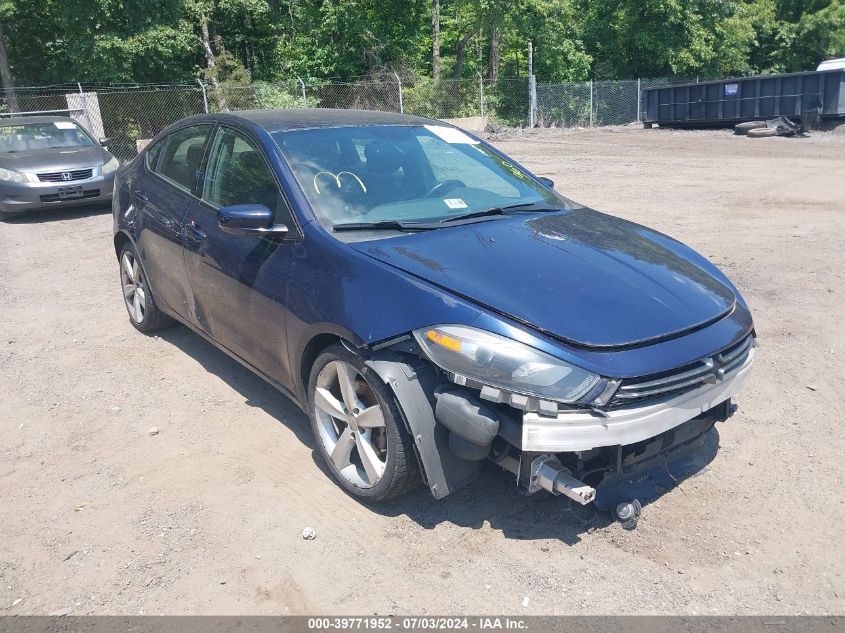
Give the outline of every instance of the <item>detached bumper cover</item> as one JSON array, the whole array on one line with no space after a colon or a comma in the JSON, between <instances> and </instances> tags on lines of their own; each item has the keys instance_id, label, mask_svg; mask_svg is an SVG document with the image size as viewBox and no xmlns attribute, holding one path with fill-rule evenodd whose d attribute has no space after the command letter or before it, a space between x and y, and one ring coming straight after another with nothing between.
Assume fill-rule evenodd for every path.
<instances>
[{"instance_id":1,"label":"detached bumper cover","mask_svg":"<svg viewBox=\"0 0 845 633\"><path fill-rule=\"evenodd\" d=\"M603 446L629 445L655 436L686 422L733 396L744 388L749 379L755 353L752 348L745 362L718 382L665 400L610 410L603 416L593 412L562 413L555 417L546 417L533 413L527 413L523 416L522 437L522 450L534 452L563 452L584 451Z\"/></svg>"}]
</instances>

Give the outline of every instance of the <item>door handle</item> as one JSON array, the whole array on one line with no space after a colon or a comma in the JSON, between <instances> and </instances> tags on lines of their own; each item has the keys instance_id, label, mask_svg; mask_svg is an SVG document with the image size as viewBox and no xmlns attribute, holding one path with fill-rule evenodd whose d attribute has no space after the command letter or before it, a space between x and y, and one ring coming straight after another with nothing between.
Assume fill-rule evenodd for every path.
<instances>
[{"instance_id":1,"label":"door handle","mask_svg":"<svg viewBox=\"0 0 845 633\"><path fill-rule=\"evenodd\" d=\"M139 190L135 190L133 193L135 198L136 198L140 201L145 202L149 202L149 198L145 192Z\"/></svg>"},{"instance_id":2,"label":"door handle","mask_svg":"<svg viewBox=\"0 0 845 633\"><path fill-rule=\"evenodd\" d=\"M206 239L207 235L195 221L191 219L185 226L186 233L195 241L200 241Z\"/></svg>"}]
</instances>

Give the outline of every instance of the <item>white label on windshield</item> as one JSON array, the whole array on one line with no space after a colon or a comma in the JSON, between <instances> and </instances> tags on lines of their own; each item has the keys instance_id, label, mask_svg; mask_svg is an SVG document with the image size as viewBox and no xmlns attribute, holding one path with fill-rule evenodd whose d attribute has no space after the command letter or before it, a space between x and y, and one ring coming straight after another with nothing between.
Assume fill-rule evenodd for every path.
<instances>
[{"instance_id":1,"label":"white label on windshield","mask_svg":"<svg viewBox=\"0 0 845 633\"><path fill-rule=\"evenodd\" d=\"M468 144L475 145L479 143L479 141L473 139L459 129L445 126L426 125L425 128L446 142L452 144Z\"/></svg>"},{"instance_id":2,"label":"white label on windshield","mask_svg":"<svg viewBox=\"0 0 845 633\"><path fill-rule=\"evenodd\" d=\"M77 126L74 123L62 121L54 121L54 126L59 129L69 130L76 129Z\"/></svg>"},{"instance_id":3,"label":"white label on windshield","mask_svg":"<svg viewBox=\"0 0 845 633\"><path fill-rule=\"evenodd\" d=\"M444 203L450 208L455 209L459 209L468 208L468 205L461 199L443 199Z\"/></svg>"}]
</instances>

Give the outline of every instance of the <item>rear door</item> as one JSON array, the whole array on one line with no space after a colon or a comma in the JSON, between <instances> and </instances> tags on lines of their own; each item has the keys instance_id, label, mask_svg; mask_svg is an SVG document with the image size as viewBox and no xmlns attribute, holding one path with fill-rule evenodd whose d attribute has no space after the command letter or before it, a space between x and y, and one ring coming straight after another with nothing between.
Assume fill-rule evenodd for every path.
<instances>
[{"instance_id":1,"label":"rear door","mask_svg":"<svg viewBox=\"0 0 845 633\"><path fill-rule=\"evenodd\" d=\"M224 233L218 226L218 208L239 204L262 204L275 212L275 222L288 225L294 237L294 226L288 204L258 143L244 132L222 125L216 132L209 152L201 201L191 206L185 219L185 262L193 296L193 309L199 326L216 341L284 386L289 386L285 333L287 277L292 263L294 240L275 237L239 236Z\"/></svg>"},{"instance_id":2,"label":"rear door","mask_svg":"<svg viewBox=\"0 0 845 633\"><path fill-rule=\"evenodd\" d=\"M213 128L210 123L179 129L158 142L145 156L146 163L133 183L131 195L137 212L138 233L137 245L157 298L180 316L188 318L191 293L186 274L183 255L183 222L188 209L197 199L202 159Z\"/></svg>"}]
</instances>

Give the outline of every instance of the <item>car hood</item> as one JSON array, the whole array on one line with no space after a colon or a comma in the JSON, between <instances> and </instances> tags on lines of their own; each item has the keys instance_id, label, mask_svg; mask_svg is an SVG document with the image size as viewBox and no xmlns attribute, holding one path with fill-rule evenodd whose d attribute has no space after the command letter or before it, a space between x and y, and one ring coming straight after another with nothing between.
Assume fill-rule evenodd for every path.
<instances>
[{"instance_id":1,"label":"car hood","mask_svg":"<svg viewBox=\"0 0 845 633\"><path fill-rule=\"evenodd\" d=\"M98 146L88 146L84 147L67 147L35 150L20 152L8 152L0 153L0 167L17 171L30 172L60 171L94 167L104 164L110 159L110 155L102 148Z\"/></svg>"},{"instance_id":2,"label":"car hood","mask_svg":"<svg viewBox=\"0 0 845 633\"><path fill-rule=\"evenodd\" d=\"M520 215L352 244L356 250L564 341L588 347L625 347L673 337L713 322L731 312L737 298L733 287L713 265L683 244L645 227L588 209L528 216Z\"/></svg>"}]
</instances>

